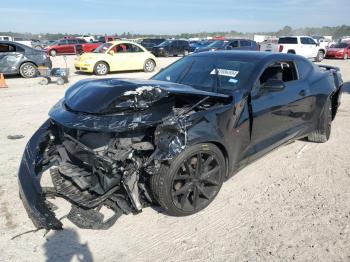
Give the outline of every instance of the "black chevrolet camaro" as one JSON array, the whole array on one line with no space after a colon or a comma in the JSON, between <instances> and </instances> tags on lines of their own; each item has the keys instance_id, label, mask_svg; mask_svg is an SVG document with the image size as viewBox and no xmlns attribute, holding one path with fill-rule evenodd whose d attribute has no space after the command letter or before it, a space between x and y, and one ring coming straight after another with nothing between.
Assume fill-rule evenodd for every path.
<instances>
[{"instance_id":1,"label":"black chevrolet camaro","mask_svg":"<svg viewBox=\"0 0 350 262\"><path fill-rule=\"evenodd\" d=\"M117 79L113 78L79 81L68 89L64 98L51 109L48 119L31 138L25 150L19 171L20 196L29 215L36 227L50 229L62 229L62 223L54 215L55 206L49 198L62 197L71 203L71 209L67 217L80 228L107 229L123 214L137 213L147 206L159 206L168 214L176 216L190 215L203 209L216 197L224 181L251 162L279 146L304 137L313 142L325 142L330 138L331 125L340 103L342 79L338 68L316 65L299 56L288 54L230 51L199 53L185 57L166 68L149 80ZM100 210L104 205L115 213L106 219ZM45 175L53 182L45 186L41 184Z\"/></svg>"}]
</instances>

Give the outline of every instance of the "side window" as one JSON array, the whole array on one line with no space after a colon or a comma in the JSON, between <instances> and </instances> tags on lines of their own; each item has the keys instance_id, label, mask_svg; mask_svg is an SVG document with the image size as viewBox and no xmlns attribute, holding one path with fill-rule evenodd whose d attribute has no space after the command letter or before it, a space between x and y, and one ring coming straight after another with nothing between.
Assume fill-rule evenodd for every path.
<instances>
[{"instance_id":1,"label":"side window","mask_svg":"<svg viewBox=\"0 0 350 262\"><path fill-rule=\"evenodd\" d=\"M0 44L0 53L15 52L15 47L11 45L7 44Z\"/></svg>"},{"instance_id":2,"label":"side window","mask_svg":"<svg viewBox=\"0 0 350 262\"><path fill-rule=\"evenodd\" d=\"M83 44L87 42L83 39L78 39L78 44Z\"/></svg>"},{"instance_id":3,"label":"side window","mask_svg":"<svg viewBox=\"0 0 350 262\"><path fill-rule=\"evenodd\" d=\"M238 41L234 41L230 43L229 46L231 46L233 48L237 48L238 46Z\"/></svg>"},{"instance_id":4,"label":"side window","mask_svg":"<svg viewBox=\"0 0 350 262\"><path fill-rule=\"evenodd\" d=\"M292 81L298 80L298 72L296 68L295 63L292 61L279 61L273 63L266 68L260 77L260 86L261 86L265 83L270 80L280 80L286 83Z\"/></svg>"},{"instance_id":5,"label":"side window","mask_svg":"<svg viewBox=\"0 0 350 262\"><path fill-rule=\"evenodd\" d=\"M309 44L308 38L304 37L299 38L301 39L301 44Z\"/></svg>"},{"instance_id":6,"label":"side window","mask_svg":"<svg viewBox=\"0 0 350 262\"><path fill-rule=\"evenodd\" d=\"M312 38L308 38L308 41L310 45L316 45L316 43Z\"/></svg>"},{"instance_id":7,"label":"side window","mask_svg":"<svg viewBox=\"0 0 350 262\"><path fill-rule=\"evenodd\" d=\"M114 39L110 37L108 37L107 40L107 42L113 41Z\"/></svg>"},{"instance_id":8,"label":"side window","mask_svg":"<svg viewBox=\"0 0 350 262\"><path fill-rule=\"evenodd\" d=\"M16 51L20 53L24 53L25 52L24 48L20 47L21 46L16 46Z\"/></svg>"},{"instance_id":9,"label":"side window","mask_svg":"<svg viewBox=\"0 0 350 262\"><path fill-rule=\"evenodd\" d=\"M67 44L67 40L60 40L59 43L59 45L66 45Z\"/></svg>"},{"instance_id":10,"label":"side window","mask_svg":"<svg viewBox=\"0 0 350 262\"><path fill-rule=\"evenodd\" d=\"M243 47L251 47L251 42L246 40L241 40L240 42L240 46Z\"/></svg>"},{"instance_id":11,"label":"side window","mask_svg":"<svg viewBox=\"0 0 350 262\"><path fill-rule=\"evenodd\" d=\"M77 40L68 40L68 44L77 44Z\"/></svg>"},{"instance_id":12,"label":"side window","mask_svg":"<svg viewBox=\"0 0 350 262\"><path fill-rule=\"evenodd\" d=\"M131 44L129 45L130 47L130 52L143 52L143 50L139 47L135 45Z\"/></svg>"}]
</instances>

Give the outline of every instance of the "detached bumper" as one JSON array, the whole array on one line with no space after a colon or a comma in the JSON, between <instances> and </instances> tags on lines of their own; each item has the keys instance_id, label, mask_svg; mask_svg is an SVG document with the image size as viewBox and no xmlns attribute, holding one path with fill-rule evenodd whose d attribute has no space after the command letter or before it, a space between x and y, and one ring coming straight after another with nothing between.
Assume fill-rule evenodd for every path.
<instances>
[{"instance_id":1,"label":"detached bumper","mask_svg":"<svg viewBox=\"0 0 350 262\"><path fill-rule=\"evenodd\" d=\"M54 212L51 211L45 201L40 184L40 176L35 172L36 164L40 159L40 144L47 135L47 129L49 125L49 120L42 125L29 141L24 152L20 166L18 175L19 191L20 197L29 217L37 228L53 229L57 230L62 229L62 224L55 216Z\"/></svg>"}]
</instances>

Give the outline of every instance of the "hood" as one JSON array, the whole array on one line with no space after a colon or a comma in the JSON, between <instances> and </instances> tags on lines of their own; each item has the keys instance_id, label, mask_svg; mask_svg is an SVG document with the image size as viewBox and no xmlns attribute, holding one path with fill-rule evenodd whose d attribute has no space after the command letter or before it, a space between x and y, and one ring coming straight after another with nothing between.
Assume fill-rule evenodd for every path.
<instances>
[{"instance_id":1,"label":"hood","mask_svg":"<svg viewBox=\"0 0 350 262\"><path fill-rule=\"evenodd\" d=\"M221 98L228 98L228 95L198 90L190 86L162 81L149 80L119 79L107 78L109 79L85 80L79 81L67 90L65 96L65 104L69 110L79 112L94 114L107 114L113 112L122 112L126 110L142 110L148 108L173 94L193 96L207 96Z\"/></svg>"}]
</instances>

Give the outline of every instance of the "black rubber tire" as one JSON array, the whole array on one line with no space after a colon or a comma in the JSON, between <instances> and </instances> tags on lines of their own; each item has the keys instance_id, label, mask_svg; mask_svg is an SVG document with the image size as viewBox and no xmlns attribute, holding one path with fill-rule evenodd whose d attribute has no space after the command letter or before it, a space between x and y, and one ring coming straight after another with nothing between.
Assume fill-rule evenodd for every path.
<instances>
[{"instance_id":1,"label":"black rubber tire","mask_svg":"<svg viewBox=\"0 0 350 262\"><path fill-rule=\"evenodd\" d=\"M315 57L316 62L320 62L323 61L325 55L323 51L319 50L321 51L318 51L316 58Z\"/></svg>"},{"instance_id":2,"label":"black rubber tire","mask_svg":"<svg viewBox=\"0 0 350 262\"><path fill-rule=\"evenodd\" d=\"M37 76L38 75L37 66L34 64L30 62L24 62L20 67L19 71L22 77L25 78L33 78Z\"/></svg>"},{"instance_id":3,"label":"black rubber tire","mask_svg":"<svg viewBox=\"0 0 350 262\"><path fill-rule=\"evenodd\" d=\"M109 67L107 63L100 61L101 62L97 62L94 67L94 73L97 75L105 75L109 73ZM103 65L106 66L106 70L102 72L103 71L99 70L99 65Z\"/></svg>"},{"instance_id":4,"label":"black rubber tire","mask_svg":"<svg viewBox=\"0 0 350 262\"><path fill-rule=\"evenodd\" d=\"M156 64L154 60L152 59L147 59L144 64L144 69L143 67L144 72L153 72L155 70L156 66ZM153 67L152 67L148 64L152 64L153 62Z\"/></svg>"},{"instance_id":5,"label":"black rubber tire","mask_svg":"<svg viewBox=\"0 0 350 262\"><path fill-rule=\"evenodd\" d=\"M324 143L328 141L330 137L331 132L332 116L332 105L331 100L332 99L328 98L324 109L322 113L321 119L318 125L318 128L308 136L308 140L312 142L320 143Z\"/></svg>"},{"instance_id":6,"label":"black rubber tire","mask_svg":"<svg viewBox=\"0 0 350 262\"><path fill-rule=\"evenodd\" d=\"M59 85L64 85L65 81L63 78L59 77L59 79L58 77L56 83Z\"/></svg>"},{"instance_id":7,"label":"black rubber tire","mask_svg":"<svg viewBox=\"0 0 350 262\"><path fill-rule=\"evenodd\" d=\"M55 57L57 55L57 51L55 49L51 49L53 50L50 50L49 54L51 55L49 56Z\"/></svg>"},{"instance_id":8,"label":"black rubber tire","mask_svg":"<svg viewBox=\"0 0 350 262\"><path fill-rule=\"evenodd\" d=\"M150 182L151 192L154 199L157 204L159 204L166 214L173 216L186 216L191 215L200 211L207 207L216 197L221 187L224 180L226 169L225 159L221 151L218 147L213 144L209 143L202 143L200 144L194 145L187 148L176 157L176 158L165 164L162 164L158 173L152 176ZM185 211L178 208L174 203L171 196L172 189L173 179L176 174L178 170L185 160L196 152L209 152L217 157L220 167L220 180L218 183L218 187L217 191L207 203L199 209L191 211Z\"/></svg>"}]
</instances>

